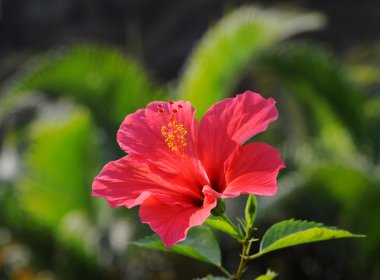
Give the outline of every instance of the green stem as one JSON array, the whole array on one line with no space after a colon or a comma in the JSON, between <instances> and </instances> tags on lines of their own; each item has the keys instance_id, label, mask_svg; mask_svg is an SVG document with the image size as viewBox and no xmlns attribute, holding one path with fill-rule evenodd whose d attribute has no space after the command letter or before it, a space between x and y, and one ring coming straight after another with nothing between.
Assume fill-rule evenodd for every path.
<instances>
[{"instance_id":1,"label":"green stem","mask_svg":"<svg viewBox=\"0 0 380 280\"><path fill-rule=\"evenodd\" d=\"M247 258L249 261L257 258L263 255L263 253L262 255L259 251L259 253L257 253L253 255L247 257Z\"/></svg>"},{"instance_id":2,"label":"green stem","mask_svg":"<svg viewBox=\"0 0 380 280\"><path fill-rule=\"evenodd\" d=\"M257 204L256 197L251 194L248 198L245 210L245 220L242 224L244 227L244 234L240 241L242 244L242 251L240 257L240 262L236 272L232 279L235 280L240 280L244 272L245 272L247 263L251 260L250 253L252 242L256 240L252 236L253 231L254 227L254 222L256 215Z\"/></svg>"},{"instance_id":3,"label":"green stem","mask_svg":"<svg viewBox=\"0 0 380 280\"><path fill-rule=\"evenodd\" d=\"M240 256L241 257L239 265L237 271L232 279L236 280L240 280L242 276L242 275L245 271L246 266L249 261L249 255L251 247L252 241L253 240L244 240L243 243L242 252Z\"/></svg>"}]
</instances>

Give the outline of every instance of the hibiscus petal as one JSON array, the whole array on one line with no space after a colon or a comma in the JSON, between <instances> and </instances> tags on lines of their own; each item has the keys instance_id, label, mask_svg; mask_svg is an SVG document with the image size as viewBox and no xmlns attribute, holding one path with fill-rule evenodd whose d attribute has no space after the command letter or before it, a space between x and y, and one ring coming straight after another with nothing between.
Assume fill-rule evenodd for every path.
<instances>
[{"instance_id":1,"label":"hibiscus petal","mask_svg":"<svg viewBox=\"0 0 380 280\"><path fill-rule=\"evenodd\" d=\"M202 135L206 133L213 136L221 135L226 136L238 143L243 144L253 136L267 129L268 125L278 118L278 112L275 106L275 102L272 98L266 99L259 94L249 91L247 91L242 94L238 94L235 98L229 98L215 104L206 112L201 122L201 129Z\"/></svg>"},{"instance_id":2,"label":"hibiscus petal","mask_svg":"<svg viewBox=\"0 0 380 280\"><path fill-rule=\"evenodd\" d=\"M146 163L142 163L130 156L127 156L119 160L111 162L107 164L95 179L92 186L92 195L106 198L111 207L124 206L130 208L143 202L148 196L153 195L158 197L166 203L171 205L180 204L185 207L191 206L195 203L202 200L202 194L200 189L183 179L164 172Z\"/></svg>"},{"instance_id":3,"label":"hibiscus petal","mask_svg":"<svg viewBox=\"0 0 380 280\"><path fill-rule=\"evenodd\" d=\"M147 224L158 234L166 247L170 247L179 242L185 239L189 229L192 227L200 225L207 219L210 214L211 209L215 207L217 202L216 196L213 194L213 190L210 187L206 186L202 189L205 196L202 206L194 206L185 208L180 205L170 205L153 196L149 197L141 204L139 214L142 222Z\"/></svg>"},{"instance_id":4,"label":"hibiscus petal","mask_svg":"<svg viewBox=\"0 0 380 280\"><path fill-rule=\"evenodd\" d=\"M280 169L286 167L280 157L280 153L274 148L264 143L251 143L238 149L237 149L229 159L225 162L226 189L223 191L223 195L231 197L232 196L237 196L241 194L274 195L277 190L277 176Z\"/></svg>"},{"instance_id":5,"label":"hibiscus petal","mask_svg":"<svg viewBox=\"0 0 380 280\"><path fill-rule=\"evenodd\" d=\"M204 165L212 180L216 180L215 184L224 185L220 178L214 178L223 172L223 165L225 161L236 148L247 141L253 136L265 130L271 122L277 119L278 113L273 99L265 99L260 95L247 90L245 93L237 95L235 98L226 99L213 105L206 113L201 121L200 127L199 146L199 151Z\"/></svg>"},{"instance_id":6,"label":"hibiscus petal","mask_svg":"<svg viewBox=\"0 0 380 280\"><path fill-rule=\"evenodd\" d=\"M128 115L122 123L118 132L117 139L120 146L124 151L154 163L157 167L172 173L176 173L181 165L178 163L183 161L181 153L173 151L169 148L161 131L163 126L168 126L170 112L177 111L174 115L173 120L182 125L187 132L185 138L187 143L184 157L191 158L197 158L196 153L196 147L195 143L198 132L198 123L194 116L195 111L189 102L178 101L173 104L158 101L150 103L145 109L138 110L134 113Z\"/></svg>"}]
</instances>

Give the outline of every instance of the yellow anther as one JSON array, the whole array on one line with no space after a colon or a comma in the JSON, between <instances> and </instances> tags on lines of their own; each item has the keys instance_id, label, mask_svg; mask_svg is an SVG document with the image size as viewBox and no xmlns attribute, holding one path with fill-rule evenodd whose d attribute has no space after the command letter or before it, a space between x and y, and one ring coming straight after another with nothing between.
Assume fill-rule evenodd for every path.
<instances>
[{"instance_id":1,"label":"yellow anther","mask_svg":"<svg viewBox=\"0 0 380 280\"><path fill-rule=\"evenodd\" d=\"M162 126L161 131L162 136L165 138L165 142L170 149L174 152L176 152L180 153L181 157L184 158L185 154L184 156L187 146L187 141L185 135L186 137L187 132L183 124L180 124L175 121L170 121L167 126Z\"/></svg>"}]
</instances>

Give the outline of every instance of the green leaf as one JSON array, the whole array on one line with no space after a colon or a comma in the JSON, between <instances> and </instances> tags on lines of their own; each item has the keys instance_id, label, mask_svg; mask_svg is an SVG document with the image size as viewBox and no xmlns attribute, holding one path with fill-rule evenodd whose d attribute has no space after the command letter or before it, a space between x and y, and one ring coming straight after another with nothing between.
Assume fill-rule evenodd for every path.
<instances>
[{"instance_id":1,"label":"green leaf","mask_svg":"<svg viewBox=\"0 0 380 280\"><path fill-rule=\"evenodd\" d=\"M244 72L252 61L261 51L278 42L299 33L320 28L324 23L324 18L318 13L304 13L300 14L268 9L263 9L253 6L243 6L224 17L212 28L206 33L189 58L189 62L180 81L177 93L183 99L191 101L197 110L197 117L201 116L212 104L232 94L231 90L241 78Z\"/></svg>"},{"instance_id":2,"label":"green leaf","mask_svg":"<svg viewBox=\"0 0 380 280\"><path fill-rule=\"evenodd\" d=\"M344 126L360 138L363 133L363 109L359 104L364 104L365 96L358 88L353 81L349 79L347 67L335 59L332 54L322 48L302 43L295 42L270 48L262 52L255 65L258 75L264 72L267 79L273 74L278 77L282 87L286 87L290 86L288 95L293 95L301 105L304 110L308 110L304 114L305 117L313 113L315 120L309 120L307 125L312 129L311 133L320 127L321 119L325 122L324 127L328 127L332 121ZM329 133L331 142L331 135L337 128L335 126L330 129ZM310 126L311 121L316 123ZM342 92L344 92L344 98L342 99ZM305 94L305 87L307 91Z\"/></svg>"},{"instance_id":3,"label":"green leaf","mask_svg":"<svg viewBox=\"0 0 380 280\"><path fill-rule=\"evenodd\" d=\"M278 274L268 269L265 275L261 275L254 279L257 280L271 280L277 277Z\"/></svg>"},{"instance_id":4,"label":"green leaf","mask_svg":"<svg viewBox=\"0 0 380 280\"><path fill-rule=\"evenodd\" d=\"M99 155L96 143L90 116L87 110L81 109L71 111L69 116L52 118L48 116L35 122L30 129L30 133L27 138L32 142L26 151L23 163L25 170L17 184L19 193L18 197L23 208L41 223L56 228L66 214L71 211L82 210L86 211L90 207L89 188L93 177L99 167Z\"/></svg>"},{"instance_id":5,"label":"green leaf","mask_svg":"<svg viewBox=\"0 0 380 280\"><path fill-rule=\"evenodd\" d=\"M245 211L245 219L247 227L248 228L252 228L253 225L256 217L257 203L256 196L252 195L249 195L247 201Z\"/></svg>"},{"instance_id":6,"label":"green leaf","mask_svg":"<svg viewBox=\"0 0 380 280\"><path fill-rule=\"evenodd\" d=\"M190 229L186 239L170 248L165 247L160 239L157 235L153 235L145 238L141 240L130 243L140 247L157 250L175 253L187 256L213 265L220 266L221 264L221 254L218 242L217 241L211 230L205 227L197 227Z\"/></svg>"},{"instance_id":7,"label":"green leaf","mask_svg":"<svg viewBox=\"0 0 380 280\"><path fill-rule=\"evenodd\" d=\"M223 217L217 216L219 217L214 216L210 216L206 221L204 224L213 228L224 232L230 235L235 238L241 238L239 231L236 228L232 223L233 222L227 222Z\"/></svg>"},{"instance_id":8,"label":"green leaf","mask_svg":"<svg viewBox=\"0 0 380 280\"><path fill-rule=\"evenodd\" d=\"M275 250L307 243L342 238L365 237L362 235L356 235L344 230L340 230L333 227L326 227L321 223L312 222L296 220L293 219L280 222L273 225L264 235L260 245L260 251L250 258L255 258Z\"/></svg>"},{"instance_id":9,"label":"green leaf","mask_svg":"<svg viewBox=\"0 0 380 280\"><path fill-rule=\"evenodd\" d=\"M104 46L82 44L84 45L76 45L57 51L44 54L31 60L9 80L9 86L5 89L0 107L0 118L10 110L16 104L20 103L24 96L36 92L57 96L65 96L89 107L99 123L114 124L117 128L127 113L146 106L148 102L164 95L166 91L164 88L155 85L144 69L132 58L125 55L117 49Z\"/></svg>"},{"instance_id":10,"label":"green leaf","mask_svg":"<svg viewBox=\"0 0 380 280\"><path fill-rule=\"evenodd\" d=\"M94 213L91 203L90 188L92 180L99 168L99 147L93 132L93 126L89 112L81 107L76 107L70 110L66 103L59 107L50 108L53 114L43 114L30 128L26 134L25 140L30 140L30 145L26 148L22 164L24 169L16 184L18 208L38 227L52 231L58 239L79 253L88 256L94 256L98 238L96 230L92 228L91 217ZM54 114L63 110L59 116Z\"/></svg>"}]
</instances>

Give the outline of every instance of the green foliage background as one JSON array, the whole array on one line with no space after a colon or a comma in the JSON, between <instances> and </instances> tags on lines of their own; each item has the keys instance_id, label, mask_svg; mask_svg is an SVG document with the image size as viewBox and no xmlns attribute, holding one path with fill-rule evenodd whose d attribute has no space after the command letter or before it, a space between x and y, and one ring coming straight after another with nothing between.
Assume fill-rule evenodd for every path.
<instances>
[{"instance_id":1,"label":"green foliage background","mask_svg":"<svg viewBox=\"0 0 380 280\"><path fill-rule=\"evenodd\" d=\"M0 139L3 161L9 161L9 154L17 161L15 175L0 180L0 264L9 277L19 278L16 266L9 261L9 247L23 254L28 263L24 266L31 280L40 271L45 271L50 279L78 279L83 276L100 279L153 279L146 266L139 271L135 269L136 263L151 258L127 243L148 232L147 228L140 225L136 212L123 209L109 209L105 201L90 197L92 180L106 162L123 156L115 141L117 128L125 116L153 100L183 99L190 100L197 109L199 118L215 102L247 88L276 99L280 112L280 119L265 134L254 140L263 140L279 148L287 165L279 181L280 194L274 198L259 198L258 215L258 227L263 230L282 218L317 220L368 235L366 239L355 241L346 241L334 248L332 243L324 246L318 251L312 246L307 247L312 253L295 251L300 255L291 258L280 251L265 259L267 265L257 262L254 275L264 274L269 265L285 279L305 279L308 269L300 261L306 254L316 269L310 279L330 279L323 273L329 264L323 260L344 260L336 270L340 277L346 279L375 279L380 267L380 226L377 222L380 211L379 143L380 113L379 87L380 81L380 64L378 48L373 48L369 57L359 60L352 53L341 59L312 42L294 39L294 35L322 28L325 23L323 15L315 13L298 13L244 6L228 13L206 32L190 54L180 77L171 87L154 82L145 69L135 59L112 47L93 44L71 45L33 58L2 83L0 99ZM235 247L227 242L223 251L228 267L233 267L237 252ZM241 205L237 201L229 205L232 216ZM200 267L199 273L212 269ZM169 267L164 260L163 271ZM170 260L175 263L188 260ZM166 260L164 255L156 255Z\"/></svg>"}]
</instances>

